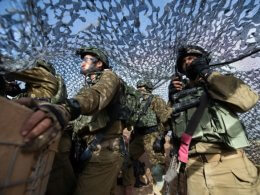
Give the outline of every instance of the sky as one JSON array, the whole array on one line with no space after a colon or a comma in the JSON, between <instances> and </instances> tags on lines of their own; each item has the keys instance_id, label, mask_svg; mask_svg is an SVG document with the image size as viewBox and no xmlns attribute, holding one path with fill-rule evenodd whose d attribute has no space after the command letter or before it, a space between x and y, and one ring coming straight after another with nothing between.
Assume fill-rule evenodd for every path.
<instances>
[{"instance_id":1,"label":"sky","mask_svg":"<svg viewBox=\"0 0 260 195\"><path fill-rule=\"evenodd\" d=\"M72 29L72 33L76 34L87 27L92 24L92 25L96 26L97 24L97 20L100 15L96 12L89 12L91 11L86 12L80 11L80 15L86 17L84 18L88 18L84 24L80 19L76 20ZM232 64L232 66L238 68L238 70L247 70L245 71L252 69L260 68L260 64L259 62L260 58L253 58L249 57L241 61ZM140 27L140 31L145 34L147 33L145 29L150 24L150 20L148 20L146 16L149 15L149 10L151 10L149 7L148 14L147 12L145 16L145 11L139 13L141 26ZM167 3L173 1L171 0L153 0L154 5L160 9L159 14L159 18L162 14L164 9L164 7ZM12 4L10 0L1 0L0 3L0 14L3 14L5 9L13 6L17 6L17 4ZM50 19L49 22L50 25L55 24L57 19L55 19L54 15L53 10L47 10L47 13ZM65 15L62 20L65 24L67 22L71 19L70 18L69 14ZM124 9L122 10L122 14L119 13L118 17L122 17L124 13L126 16L128 11L124 6ZM38 1L38 4L41 5L45 2L49 2L49 0L41 0L43 1ZM98 7L101 7L100 1L96 1ZM52 0L53 4L54 4L60 1L58 0ZM234 4L237 0L233 0L232 3ZM20 2L24 1L25 0L18 1L20 0L15 1ZM107 7L106 3L104 3L104 6ZM68 4L66 8L70 8ZM197 13L198 10L193 11ZM245 1L246 2L249 0Z\"/></svg>"}]
</instances>

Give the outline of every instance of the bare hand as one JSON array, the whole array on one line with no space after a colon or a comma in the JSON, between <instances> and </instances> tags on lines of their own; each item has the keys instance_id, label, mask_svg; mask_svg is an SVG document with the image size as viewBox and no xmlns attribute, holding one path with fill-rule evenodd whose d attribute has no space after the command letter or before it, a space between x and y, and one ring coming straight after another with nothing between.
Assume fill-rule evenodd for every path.
<instances>
[{"instance_id":1,"label":"bare hand","mask_svg":"<svg viewBox=\"0 0 260 195\"><path fill-rule=\"evenodd\" d=\"M20 104L28 107L36 111L32 113L32 114L24 123L20 131L21 135L24 137L24 141L25 143L29 143L38 138L43 134L47 132L53 137L51 138L55 137L56 133L56 131L54 131L53 125L53 121L49 115L45 112L39 109L39 106L36 101L30 98L22 98L18 100L15 101ZM49 130L55 132L50 134Z\"/></svg>"},{"instance_id":2,"label":"bare hand","mask_svg":"<svg viewBox=\"0 0 260 195\"><path fill-rule=\"evenodd\" d=\"M179 79L179 77L176 77L172 80L172 84L174 88L178 91L181 91L183 88L183 84L184 86L183 81L182 83Z\"/></svg>"},{"instance_id":3,"label":"bare hand","mask_svg":"<svg viewBox=\"0 0 260 195\"><path fill-rule=\"evenodd\" d=\"M52 124L52 120L51 119L47 117L47 114L40 110L38 110L32 114L26 121L21 129L21 135L25 137L24 141L26 142L30 142L36 138L37 137L49 130Z\"/></svg>"}]
</instances>

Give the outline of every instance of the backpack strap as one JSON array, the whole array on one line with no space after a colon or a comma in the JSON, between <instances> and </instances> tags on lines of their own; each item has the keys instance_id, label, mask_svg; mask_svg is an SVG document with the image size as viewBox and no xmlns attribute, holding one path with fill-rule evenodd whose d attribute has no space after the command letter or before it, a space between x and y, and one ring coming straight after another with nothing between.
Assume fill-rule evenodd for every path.
<instances>
[{"instance_id":1,"label":"backpack strap","mask_svg":"<svg viewBox=\"0 0 260 195\"><path fill-rule=\"evenodd\" d=\"M138 123L142 115L146 113L148 109L151 104L152 100L154 96L151 94L152 95L148 95L150 96L148 97L144 106L140 113L138 114L138 118L136 124Z\"/></svg>"}]
</instances>

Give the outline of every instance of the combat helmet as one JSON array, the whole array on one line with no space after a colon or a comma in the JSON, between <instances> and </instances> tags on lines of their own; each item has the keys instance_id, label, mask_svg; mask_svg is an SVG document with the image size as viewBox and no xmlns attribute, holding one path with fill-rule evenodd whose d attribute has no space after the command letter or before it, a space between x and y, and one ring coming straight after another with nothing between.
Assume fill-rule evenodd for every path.
<instances>
[{"instance_id":1,"label":"combat helmet","mask_svg":"<svg viewBox=\"0 0 260 195\"><path fill-rule=\"evenodd\" d=\"M153 86L151 82L147 80L139 80L136 85L137 88L141 87L145 87L147 89L145 90L152 91L153 90Z\"/></svg>"},{"instance_id":2,"label":"combat helmet","mask_svg":"<svg viewBox=\"0 0 260 195\"><path fill-rule=\"evenodd\" d=\"M184 73L183 69L182 68L182 62L183 58L187 56L192 55L200 57L206 57L206 58L209 63L211 59L210 58L209 53L202 48L203 47L192 45L188 45L184 47L182 47L178 50L177 59L176 65L177 67L178 72L183 73Z\"/></svg>"},{"instance_id":3,"label":"combat helmet","mask_svg":"<svg viewBox=\"0 0 260 195\"><path fill-rule=\"evenodd\" d=\"M45 68L46 70L54 75L56 75L56 72L53 64L42 59L40 59L36 60L36 66Z\"/></svg>"},{"instance_id":4,"label":"combat helmet","mask_svg":"<svg viewBox=\"0 0 260 195\"><path fill-rule=\"evenodd\" d=\"M98 48L92 47L83 47L79 49L77 49L76 54L76 55L80 55L81 59L83 59L86 54L90 54L95 56L96 58L104 63L104 67L107 68L109 68L109 63L108 58L105 52L105 51L102 50Z\"/></svg>"}]
</instances>

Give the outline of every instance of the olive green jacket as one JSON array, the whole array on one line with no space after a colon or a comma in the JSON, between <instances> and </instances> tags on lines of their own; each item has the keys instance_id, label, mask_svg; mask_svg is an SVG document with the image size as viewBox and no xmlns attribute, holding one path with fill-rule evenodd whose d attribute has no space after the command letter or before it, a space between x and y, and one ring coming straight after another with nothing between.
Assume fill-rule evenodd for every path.
<instances>
[{"instance_id":1,"label":"olive green jacket","mask_svg":"<svg viewBox=\"0 0 260 195\"><path fill-rule=\"evenodd\" d=\"M209 98L209 102L193 135L193 142L217 143L221 143L232 148L241 148L249 145L244 128L235 112L245 112L252 108L258 102L258 95L247 85L242 81L230 75L222 75L218 72L214 72L208 77L206 85L208 89ZM186 131L188 123L196 108L192 108L175 115L173 118L173 128L178 137L180 137L182 133ZM186 101L193 98L199 98L204 91L199 90L197 93L188 95L180 99L180 101Z\"/></svg>"}]
</instances>

